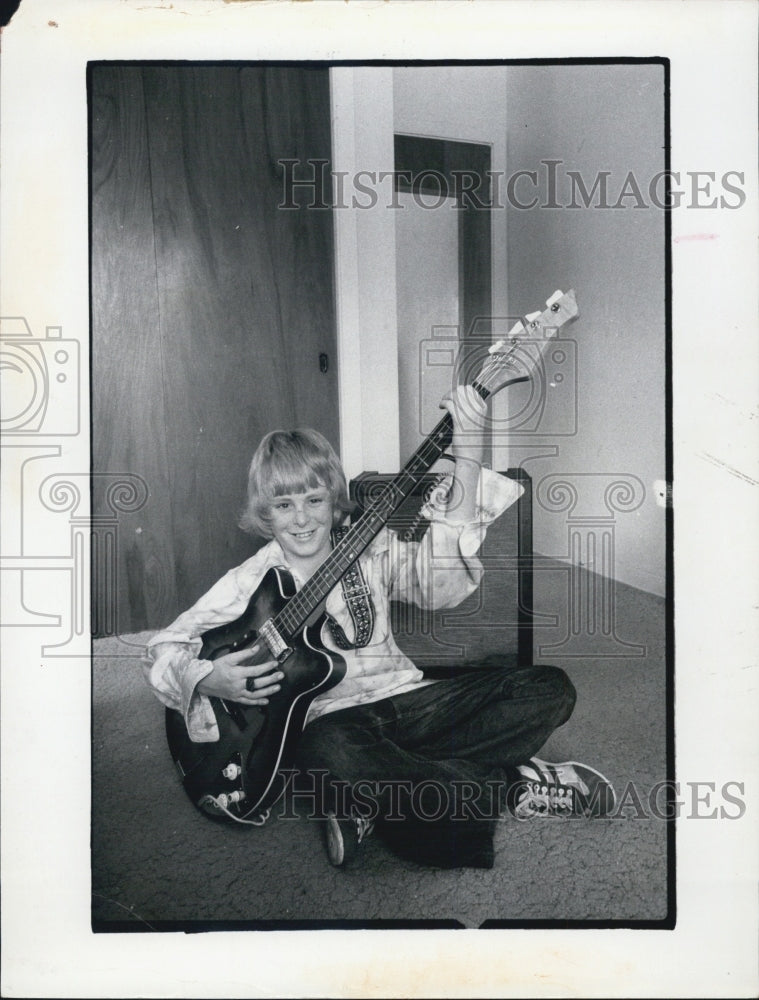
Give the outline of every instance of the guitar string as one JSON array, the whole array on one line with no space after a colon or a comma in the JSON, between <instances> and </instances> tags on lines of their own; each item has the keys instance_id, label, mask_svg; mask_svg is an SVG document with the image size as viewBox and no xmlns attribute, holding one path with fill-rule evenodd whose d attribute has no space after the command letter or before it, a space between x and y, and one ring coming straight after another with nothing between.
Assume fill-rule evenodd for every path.
<instances>
[{"instance_id":1,"label":"guitar string","mask_svg":"<svg viewBox=\"0 0 759 1000\"><path fill-rule=\"evenodd\" d=\"M374 531L377 516L384 523L386 513L391 513L402 501L419 474L417 466L429 467L443 450L439 442L442 436L450 430L447 419L443 418L441 422L399 474L370 506L356 526L356 532L349 535L317 571L300 592L291 599L275 621L275 626L293 635L320 601L312 597L312 590L322 593L329 582L329 590L381 528L382 524ZM491 375L503 365L504 361L518 345L512 342L511 350L506 354L498 354L488 359L473 386L486 398L490 392L488 385ZM401 481L405 478L411 479L411 483L403 486ZM345 565L340 564L347 559Z\"/></svg>"},{"instance_id":2,"label":"guitar string","mask_svg":"<svg viewBox=\"0 0 759 1000\"><path fill-rule=\"evenodd\" d=\"M398 475L369 507L355 527L355 533L349 533L300 591L290 599L273 623L278 632L294 635L323 598L324 589L329 590L379 531L387 518L400 504L413 486L419 473L418 465L428 468L444 450L441 440L451 429L450 414L447 414ZM473 386L485 399L490 393L488 383L492 374L503 365L503 361L511 354L517 345L513 344L507 355L494 355L488 359ZM404 478L412 480L405 487L400 484ZM378 514L381 523L375 527ZM311 594L317 590L318 599ZM388 511L381 510L389 505Z\"/></svg>"},{"instance_id":3,"label":"guitar string","mask_svg":"<svg viewBox=\"0 0 759 1000\"><path fill-rule=\"evenodd\" d=\"M427 468L443 451L439 446L429 447L433 440L428 438L424 449L420 449L402 471L367 509L354 527L354 531L347 535L299 592L292 598L274 621L279 630L284 629L290 634L297 631L322 598L315 600L312 596L313 591L321 592L331 589L348 566L353 562L379 531L387 518L405 497L416 480L416 474L412 473L410 467L420 464ZM411 480L404 489L403 479ZM432 435L440 439L442 434Z\"/></svg>"},{"instance_id":4,"label":"guitar string","mask_svg":"<svg viewBox=\"0 0 759 1000\"><path fill-rule=\"evenodd\" d=\"M278 632L291 636L299 630L323 598L325 590L329 591L348 567L361 553L379 532L389 516L397 508L413 487L420 472L417 466L428 469L443 452L442 438L452 429L451 415L447 414L409 460L401 471L366 510L361 518L299 592L293 596L275 618L273 623ZM486 399L491 392L487 383L519 345L513 341L511 348L506 354L494 354L488 358L472 386ZM412 480L405 487L400 484L405 479Z\"/></svg>"},{"instance_id":5,"label":"guitar string","mask_svg":"<svg viewBox=\"0 0 759 1000\"><path fill-rule=\"evenodd\" d=\"M420 467L427 470L443 451L442 439L451 430L449 413L439 424L396 477L367 509L360 520L298 593L291 598L272 622L277 631L292 635L299 630L324 597L324 591L328 592L379 531L390 515L405 499L420 473ZM492 376L507 364L509 358L520 346L519 340L511 338L509 350L495 352L487 359L472 386L485 398L491 394L489 383ZM409 483L403 484L403 479L410 479Z\"/></svg>"},{"instance_id":6,"label":"guitar string","mask_svg":"<svg viewBox=\"0 0 759 1000\"><path fill-rule=\"evenodd\" d=\"M353 562L379 531L387 518L403 500L415 483L418 475L417 466L428 468L442 452L443 448L438 443L449 429L450 414L448 420L444 417L432 433L412 457L404 468L367 509L354 527L354 531L347 535L299 592L293 596L273 622L279 631L285 630L289 635L294 634L313 611L323 597L323 592L316 601L312 596L313 591L322 592L331 589L348 566ZM411 480L406 484L402 483L404 479Z\"/></svg>"},{"instance_id":7,"label":"guitar string","mask_svg":"<svg viewBox=\"0 0 759 1000\"><path fill-rule=\"evenodd\" d=\"M320 585L323 577L331 577L333 564L338 563L343 555L347 555L350 561L357 556L352 540L358 535L358 545L367 545L376 531L373 522L378 518L384 522L386 515L391 514L403 500L414 485L421 469L429 467L443 451L443 439L450 431L450 419L448 414L440 422L432 433L407 463L405 467L371 504L354 527L355 533L353 537L348 536L333 552L332 556L323 564L297 596L303 595L303 601L307 604L307 589L313 584ZM292 602L297 607L299 602L294 598ZM339 570L336 577L343 571Z\"/></svg>"}]
</instances>

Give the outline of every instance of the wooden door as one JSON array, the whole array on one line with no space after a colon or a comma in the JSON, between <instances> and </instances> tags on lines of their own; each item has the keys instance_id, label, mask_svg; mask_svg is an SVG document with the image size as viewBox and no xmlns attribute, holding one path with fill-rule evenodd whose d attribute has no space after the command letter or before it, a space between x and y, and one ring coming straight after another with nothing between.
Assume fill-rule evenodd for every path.
<instances>
[{"instance_id":1,"label":"wooden door","mask_svg":"<svg viewBox=\"0 0 759 1000\"><path fill-rule=\"evenodd\" d=\"M160 628L192 602L226 570L251 555L256 545L236 527L244 499L247 464L262 434L277 427L313 426L339 447L331 211L304 207L315 200L307 189L294 192L298 209L284 209L283 158L300 160L299 177L308 174L307 160L330 160L329 84L326 69L251 65L183 65L95 64L90 71L91 134L93 527L113 517L113 484L120 478L143 496L117 510L112 559L102 544L93 549L93 632L102 635Z\"/></svg>"}]
</instances>

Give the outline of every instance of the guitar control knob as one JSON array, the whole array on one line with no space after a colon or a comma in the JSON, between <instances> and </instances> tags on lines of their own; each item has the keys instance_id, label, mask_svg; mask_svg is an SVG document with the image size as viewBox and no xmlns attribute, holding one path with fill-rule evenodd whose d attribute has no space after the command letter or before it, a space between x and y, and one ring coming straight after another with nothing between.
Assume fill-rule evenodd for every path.
<instances>
[{"instance_id":1,"label":"guitar control knob","mask_svg":"<svg viewBox=\"0 0 759 1000\"><path fill-rule=\"evenodd\" d=\"M235 791L229 794L228 798L229 804L240 802L245 799L245 792L241 790Z\"/></svg>"},{"instance_id":2,"label":"guitar control knob","mask_svg":"<svg viewBox=\"0 0 759 1000\"><path fill-rule=\"evenodd\" d=\"M241 767L234 763L230 763L223 769L222 773L224 777L230 780L235 780L241 773Z\"/></svg>"}]
</instances>

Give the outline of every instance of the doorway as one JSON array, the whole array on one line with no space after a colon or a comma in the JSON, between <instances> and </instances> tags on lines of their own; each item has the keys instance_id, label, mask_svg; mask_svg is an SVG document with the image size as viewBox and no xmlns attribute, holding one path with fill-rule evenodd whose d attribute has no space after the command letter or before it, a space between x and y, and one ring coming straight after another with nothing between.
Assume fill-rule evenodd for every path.
<instances>
[{"instance_id":1,"label":"doorway","mask_svg":"<svg viewBox=\"0 0 759 1000\"><path fill-rule=\"evenodd\" d=\"M438 422L438 403L460 377L475 369L492 335L490 146L483 144L398 134L394 136L396 197L399 208L396 214L396 276L397 284L400 458L403 463Z\"/></svg>"}]
</instances>

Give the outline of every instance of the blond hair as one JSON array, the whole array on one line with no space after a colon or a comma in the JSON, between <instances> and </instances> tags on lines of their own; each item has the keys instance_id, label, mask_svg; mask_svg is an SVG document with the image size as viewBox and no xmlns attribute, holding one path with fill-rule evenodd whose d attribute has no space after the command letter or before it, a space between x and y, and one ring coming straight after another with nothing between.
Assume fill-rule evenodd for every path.
<instances>
[{"instance_id":1,"label":"blond hair","mask_svg":"<svg viewBox=\"0 0 759 1000\"><path fill-rule=\"evenodd\" d=\"M335 527L353 507L348 497L346 478L337 454L324 436L312 429L297 429L290 431L274 430L263 438L253 456L248 475L247 504L238 524L243 530L265 538L272 538L270 508L276 496L300 493L320 487L328 489L333 506L333 518Z\"/></svg>"}]
</instances>

